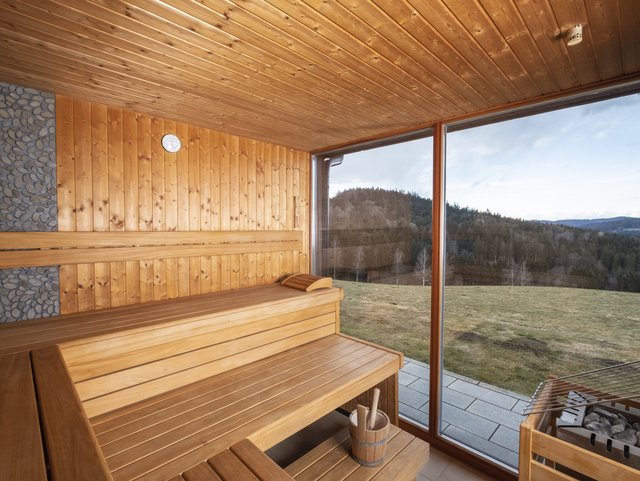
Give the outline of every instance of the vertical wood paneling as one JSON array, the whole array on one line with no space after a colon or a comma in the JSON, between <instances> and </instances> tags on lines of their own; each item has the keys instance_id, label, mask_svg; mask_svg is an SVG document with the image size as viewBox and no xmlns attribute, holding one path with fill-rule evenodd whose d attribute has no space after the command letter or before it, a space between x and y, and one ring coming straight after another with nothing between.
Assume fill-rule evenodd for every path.
<instances>
[{"instance_id":1,"label":"vertical wood paneling","mask_svg":"<svg viewBox=\"0 0 640 481\"><path fill-rule=\"evenodd\" d=\"M56 141L58 150L56 159L57 165L58 226L59 231L73 231L76 227L75 205L76 207L76 187L74 149L74 110L73 99L65 98L56 107L56 122L57 128ZM60 283L60 307L61 313L73 312L78 309L77 295L78 283L76 266L61 265L59 269ZM61 134L64 130L68 135Z\"/></svg>"},{"instance_id":2,"label":"vertical wood paneling","mask_svg":"<svg viewBox=\"0 0 640 481\"><path fill-rule=\"evenodd\" d=\"M183 146L181 150L177 152L178 178L178 231L188 231L190 222L189 217L189 155L188 150L189 146L188 129L188 125L181 123L176 123L176 133L180 139ZM177 261L177 270L172 270L170 275L175 275L178 280L178 290L179 296L184 296L189 295L189 267L189 259L180 257Z\"/></svg>"},{"instance_id":3,"label":"vertical wood paneling","mask_svg":"<svg viewBox=\"0 0 640 481\"><path fill-rule=\"evenodd\" d=\"M165 203L165 219L167 231L176 231L178 228L178 175L177 154L165 151L164 154L165 189L164 193ZM165 260L166 276L166 289L168 298L175 298L179 296L178 258L169 258ZM176 133L176 122L172 121L164 121L163 130L163 134L168 133Z\"/></svg>"},{"instance_id":4,"label":"vertical wood paneling","mask_svg":"<svg viewBox=\"0 0 640 481\"><path fill-rule=\"evenodd\" d=\"M110 231L123 231L125 227L125 211L124 206L125 196L124 175L122 110L108 107L107 114L107 134L109 181L109 219ZM126 305L126 264L122 262L110 262L111 286L111 307Z\"/></svg>"},{"instance_id":5,"label":"vertical wood paneling","mask_svg":"<svg viewBox=\"0 0 640 481\"><path fill-rule=\"evenodd\" d=\"M93 200L92 177L91 138L91 105L89 101L74 100L73 105L74 125L74 146L76 198L76 231L93 231ZM94 279L95 273L93 264L81 264L76 266L77 274L77 310L82 311L94 310L95 300ZM72 267L64 267L68 269Z\"/></svg>"},{"instance_id":6,"label":"vertical wood paneling","mask_svg":"<svg viewBox=\"0 0 640 481\"><path fill-rule=\"evenodd\" d=\"M138 208L139 224L139 231L153 231L153 202L152 179L151 146L151 120L149 116L140 114L137 118L138 175L138 196L139 204ZM140 268L139 277L139 294L140 302L148 302L153 300L153 288L154 282L153 261L141 261L139 264Z\"/></svg>"},{"instance_id":7,"label":"vertical wood paneling","mask_svg":"<svg viewBox=\"0 0 640 481\"><path fill-rule=\"evenodd\" d=\"M62 312L83 311L269 283L286 273L308 269L308 154L187 124L161 119L58 95L56 113L58 125L57 150L59 206L59 229L69 231L134 231L285 230L302 229L306 240L301 252L271 252L127 262L117 262L61 266L60 271ZM178 134L183 147L178 153L167 153L161 146L161 137L169 132Z\"/></svg>"},{"instance_id":8,"label":"vertical wood paneling","mask_svg":"<svg viewBox=\"0 0 640 481\"><path fill-rule=\"evenodd\" d=\"M211 231L211 135L209 129L200 128L198 131L198 142L197 146L198 150L199 165L200 195L200 231ZM200 293L207 293L211 291L211 256L202 256L200 259Z\"/></svg>"}]
</instances>

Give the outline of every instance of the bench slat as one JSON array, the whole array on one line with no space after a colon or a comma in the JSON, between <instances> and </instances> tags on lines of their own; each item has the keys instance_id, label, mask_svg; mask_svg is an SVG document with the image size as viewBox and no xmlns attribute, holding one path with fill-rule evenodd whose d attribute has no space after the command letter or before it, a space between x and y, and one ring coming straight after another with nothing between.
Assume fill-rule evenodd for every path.
<instances>
[{"instance_id":1,"label":"bench slat","mask_svg":"<svg viewBox=\"0 0 640 481\"><path fill-rule=\"evenodd\" d=\"M213 470L206 462L204 462L197 465L185 472L182 476L186 481L223 481Z\"/></svg>"},{"instance_id":2,"label":"bench slat","mask_svg":"<svg viewBox=\"0 0 640 481\"><path fill-rule=\"evenodd\" d=\"M209 459L208 463L212 466L214 470L223 481L259 481L259 479L250 471L246 465L241 461L229 450L224 450L213 457Z\"/></svg>"},{"instance_id":3,"label":"bench slat","mask_svg":"<svg viewBox=\"0 0 640 481\"><path fill-rule=\"evenodd\" d=\"M31 352L34 373L51 472L53 481L111 481L112 479L104 459L101 454L94 435L70 377L58 346L51 346Z\"/></svg>"},{"instance_id":4,"label":"bench slat","mask_svg":"<svg viewBox=\"0 0 640 481\"><path fill-rule=\"evenodd\" d=\"M246 439L231 447L230 450L242 461L244 465L248 467L260 481L293 481L293 479L285 472L272 460L252 443Z\"/></svg>"},{"instance_id":5,"label":"bench slat","mask_svg":"<svg viewBox=\"0 0 640 481\"><path fill-rule=\"evenodd\" d=\"M40 428L30 360L28 352L0 356L0 480L18 480L43 481L47 480Z\"/></svg>"}]
</instances>

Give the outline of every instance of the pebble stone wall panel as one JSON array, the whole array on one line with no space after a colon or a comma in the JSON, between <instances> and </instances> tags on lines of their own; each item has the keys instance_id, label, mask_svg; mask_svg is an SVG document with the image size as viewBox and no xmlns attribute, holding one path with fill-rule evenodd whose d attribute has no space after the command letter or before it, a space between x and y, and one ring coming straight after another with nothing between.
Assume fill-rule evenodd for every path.
<instances>
[{"instance_id":1,"label":"pebble stone wall panel","mask_svg":"<svg viewBox=\"0 0 640 481\"><path fill-rule=\"evenodd\" d=\"M57 208L55 142L55 96L50 93L0 82L0 231L57 231ZM57 266L0 270L0 323L55 315L59 313L59 278Z\"/></svg>"}]
</instances>

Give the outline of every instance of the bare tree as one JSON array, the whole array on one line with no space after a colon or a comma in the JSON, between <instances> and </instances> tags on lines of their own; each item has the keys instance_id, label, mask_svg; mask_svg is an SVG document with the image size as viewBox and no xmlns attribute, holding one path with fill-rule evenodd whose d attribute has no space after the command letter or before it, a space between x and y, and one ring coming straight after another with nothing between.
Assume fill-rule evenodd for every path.
<instances>
[{"instance_id":1,"label":"bare tree","mask_svg":"<svg viewBox=\"0 0 640 481\"><path fill-rule=\"evenodd\" d=\"M518 264L515 261L513 257L509 257L509 262L507 270L507 280L510 285L513 286L515 285L516 278L519 268Z\"/></svg>"},{"instance_id":2,"label":"bare tree","mask_svg":"<svg viewBox=\"0 0 640 481\"><path fill-rule=\"evenodd\" d=\"M341 259L341 250L339 242L336 236L332 239L331 256L330 255L331 260L333 269L333 279L336 279L336 274L337 266Z\"/></svg>"},{"instance_id":3,"label":"bare tree","mask_svg":"<svg viewBox=\"0 0 640 481\"><path fill-rule=\"evenodd\" d=\"M518 273L519 281L521 286L529 285L532 279L532 277L526 265L526 260L523 260L523 261L519 267Z\"/></svg>"},{"instance_id":4,"label":"bare tree","mask_svg":"<svg viewBox=\"0 0 640 481\"><path fill-rule=\"evenodd\" d=\"M404 254L402 250L398 247L395 251L394 256L394 265L393 263L395 273L396 275L396 285L400 284L399 283L399 275L400 267L401 267Z\"/></svg>"},{"instance_id":5,"label":"bare tree","mask_svg":"<svg viewBox=\"0 0 640 481\"><path fill-rule=\"evenodd\" d=\"M359 246L356 250L355 256L353 262L354 267L356 271L356 282L359 282L361 268L362 268L364 262L365 254L363 246Z\"/></svg>"},{"instance_id":6,"label":"bare tree","mask_svg":"<svg viewBox=\"0 0 640 481\"><path fill-rule=\"evenodd\" d=\"M415 266L415 272L416 276L421 282L422 286L424 286L431 282L431 267L430 265L426 245L420 251L417 258Z\"/></svg>"}]
</instances>

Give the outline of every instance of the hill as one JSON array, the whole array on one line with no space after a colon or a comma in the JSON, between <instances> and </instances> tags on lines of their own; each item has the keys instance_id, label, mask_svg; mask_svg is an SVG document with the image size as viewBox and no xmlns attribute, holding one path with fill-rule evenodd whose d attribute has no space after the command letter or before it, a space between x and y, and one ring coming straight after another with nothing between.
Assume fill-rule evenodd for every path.
<instances>
[{"instance_id":1,"label":"hill","mask_svg":"<svg viewBox=\"0 0 640 481\"><path fill-rule=\"evenodd\" d=\"M552 223L522 220L447 204L447 285L540 285L640 292L640 238ZM343 191L330 199L329 227L323 252L325 273L339 279L406 284L428 283L431 251L431 201L412 193L370 188Z\"/></svg>"},{"instance_id":2,"label":"hill","mask_svg":"<svg viewBox=\"0 0 640 481\"><path fill-rule=\"evenodd\" d=\"M586 219L568 219L553 221L542 221L544 222L579 228L593 230L600 232L605 232L631 236L640 237L640 218L628 217L616 217L612 218Z\"/></svg>"}]
</instances>

